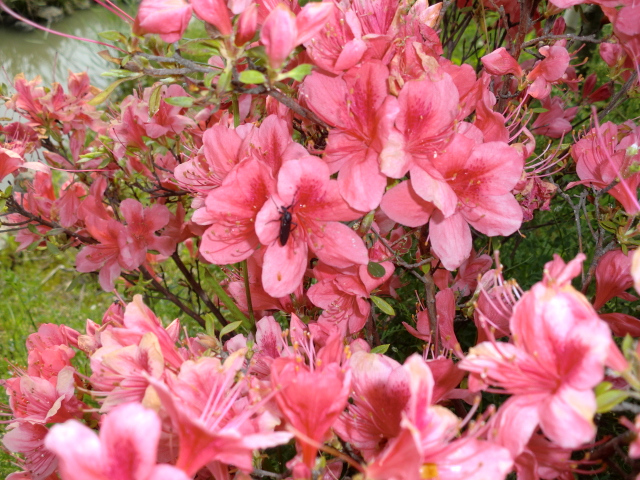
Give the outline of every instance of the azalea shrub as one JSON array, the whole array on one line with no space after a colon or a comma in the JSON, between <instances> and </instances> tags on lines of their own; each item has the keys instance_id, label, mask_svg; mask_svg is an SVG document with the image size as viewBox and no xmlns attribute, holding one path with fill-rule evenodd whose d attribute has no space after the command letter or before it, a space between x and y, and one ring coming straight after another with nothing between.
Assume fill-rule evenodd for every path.
<instances>
[{"instance_id":1,"label":"azalea shrub","mask_svg":"<svg viewBox=\"0 0 640 480\"><path fill-rule=\"evenodd\" d=\"M640 128L635 117L640 114L640 5L628 0L471 1L326 0L321 2L225 0L143 0L134 19L106 0L98 2L130 23L132 33L104 32L102 57L113 64L111 87L98 91L85 73L70 73L66 87L17 76L3 104L16 115L0 125L0 177L9 183L1 197L3 230L15 236L20 248L50 253L73 252L78 278L93 277L115 300L101 318L90 319L80 332L66 325L43 324L26 339L27 366L13 365L13 377L1 380L8 399L3 444L16 466L10 480L310 479L415 480L553 479L608 472L609 478L633 478L640 473L640 322L635 294L640 292ZM550 225L571 239L562 255L543 257L525 240ZM181 315L168 324L148 306L160 300L173 304ZM521 287L511 273L529 275Z\"/></svg>"}]
</instances>

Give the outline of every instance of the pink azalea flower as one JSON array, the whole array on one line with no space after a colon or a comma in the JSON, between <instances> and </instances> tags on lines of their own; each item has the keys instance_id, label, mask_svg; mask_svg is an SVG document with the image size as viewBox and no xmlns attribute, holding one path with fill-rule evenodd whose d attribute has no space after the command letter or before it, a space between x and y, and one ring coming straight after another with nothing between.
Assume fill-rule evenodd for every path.
<instances>
[{"instance_id":1,"label":"pink azalea flower","mask_svg":"<svg viewBox=\"0 0 640 480\"><path fill-rule=\"evenodd\" d=\"M347 404L351 383L351 372L336 363L323 364L315 368L309 368L296 359L279 358L273 362L271 370L271 384L276 393L276 401L283 416L293 428L293 432L301 446L303 463L310 469L314 468L318 442L322 443L336 420Z\"/></svg>"},{"instance_id":2,"label":"pink azalea flower","mask_svg":"<svg viewBox=\"0 0 640 480\"><path fill-rule=\"evenodd\" d=\"M155 250L166 256L171 255L175 249L175 240L167 236L157 236L155 232L166 226L170 219L170 212L166 206L159 204L144 208L140 202L132 199L126 199L121 203L120 208L123 216L127 223L127 242L120 252L120 257L124 262L122 266L129 269L137 268L145 261L147 250Z\"/></svg>"},{"instance_id":3,"label":"pink azalea flower","mask_svg":"<svg viewBox=\"0 0 640 480\"><path fill-rule=\"evenodd\" d=\"M148 377L160 378L164 371L164 360L157 337L153 333L149 332L142 336L139 345L132 345L122 346L115 343L99 348L91 357L91 364L92 374L90 379L93 389L94 395L101 397L100 412L108 412L118 405L131 402L142 402L149 387Z\"/></svg>"},{"instance_id":4,"label":"pink azalea flower","mask_svg":"<svg viewBox=\"0 0 640 480\"><path fill-rule=\"evenodd\" d=\"M261 243L266 246L262 278L265 291L273 297L281 297L294 291L301 283L308 261L308 249L312 250L318 258L329 265L341 268L357 264L368 264L368 255L362 239L350 228L338 222L357 219L361 214L348 206L339 194L337 182L329 179L329 168L325 163L314 157L307 157L299 160L286 162L279 172L277 183L277 193L266 202L256 218L256 232ZM287 213L290 217L288 235L283 236L283 217Z\"/></svg>"},{"instance_id":5,"label":"pink azalea flower","mask_svg":"<svg viewBox=\"0 0 640 480\"><path fill-rule=\"evenodd\" d=\"M390 278L394 271L393 263L383 261L380 265L385 269L385 274L381 277L375 278L370 275L365 265L354 266L343 270L334 269L322 264L317 265L314 269L318 282L310 287L307 293L309 300L315 305L323 309L316 325L324 331L325 337L336 324L344 336L351 335L360 331L364 326L369 315L371 306L368 300L372 291L377 288Z\"/></svg>"},{"instance_id":6,"label":"pink azalea flower","mask_svg":"<svg viewBox=\"0 0 640 480\"><path fill-rule=\"evenodd\" d=\"M166 384L152 378L148 378L169 416L174 429L178 433L180 449L176 465L192 476L202 467L214 461L234 465L246 472L252 471L253 451L260 448L268 448L288 442L293 437L289 433L271 431L277 422L252 423L251 419L257 412L257 406L249 407L238 399L247 385L245 379L235 383L235 378L244 363L245 348L231 354L223 364L215 357L201 357L197 362L191 361L184 362L177 376L166 375Z\"/></svg>"},{"instance_id":7,"label":"pink azalea flower","mask_svg":"<svg viewBox=\"0 0 640 480\"><path fill-rule=\"evenodd\" d=\"M365 42L362 38L362 30L360 21L356 13L352 9L347 9L342 5L336 4L323 29L305 43L307 52L316 65L326 71L338 74L355 66L361 59L367 47Z\"/></svg>"},{"instance_id":8,"label":"pink azalea flower","mask_svg":"<svg viewBox=\"0 0 640 480\"><path fill-rule=\"evenodd\" d=\"M339 77L333 78L315 72L305 79L302 89L302 94L310 108L322 119L336 128L330 130L324 157L329 166L331 174L338 172L338 182L342 196L352 208L363 211L375 209L379 204L387 184L386 176L380 171L379 156L383 148L382 139L391 126L398 110L396 97L389 95L385 79L389 76L388 68L380 62L369 61Z\"/></svg>"},{"instance_id":9,"label":"pink azalea flower","mask_svg":"<svg viewBox=\"0 0 640 480\"><path fill-rule=\"evenodd\" d=\"M25 421L12 423L9 427L9 429L2 439L2 444L11 452L23 454L25 461L24 468L29 471L30 475L26 477L26 480L48 480L50 475L54 474L58 466L58 461L54 453L45 448L45 438L49 431L46 426Z\"/></svg>"},{"instance_id":10,"label":"pink azalea flower","mask_svg":"<svg viewBox=\"0 0 640 480\"><path fill-rule=\"evenodd\" d=\"M3 382L9 399L9 403L14 417L28 422L45 424L65 421L69 419L81 417L85 404L75 397L75 376L76 370L69 366L62 369L56 376L46 379L27 375L11 378Z\"/></svg>"},{"instance_id":11,"label":"pink azalea flower","mask_svg":"<svg viewBox=\"0 0 640 480\"><path fill-rule=\"evenodd\" d=\"M125 226L113 219L106 220L91 216L86 219L86 228L93 238L97 239L99 244L85 246L78 254L76 258L76 267L79 272L86 272L99 271L99 281L102 288L106 291L113 291L115 280L121 273L121 265L126 264L123 254L123 250L126 244L126 233Z\"/></svg>"},{"instance_id":12,"label":"pink azalea flower","mask_svg":"<svg viewBox=\"0 0 640 480\"><path fill-rule=\"evenodd\" d=\"M609 193L620 202L627 213L634 214L640 211L640 204L637 198L637 189L640 184L640 173L634 171L632 167L640 157L638 146L640 142L640 130L637 126L629 131L627 126L620 126L607 122L592 130L571 147L572 156L576 162L576 172L580 178L580 182L573 182L568 185L569 188L579 184L591 185L599 189L605 188L614 180L619 179L620 183L612 188ZM620 136L626 133L620 141Z\"/></svg>"},{"instance_id":13,"label":"pink azalea flower","mask_svg":"<svg viewBox=\"0 0 640 480\"><path fill-rule=\"evenodd\" d=\"M0 180L12 173L20 167L21 167L24 161L21 155L14 151L8 148L0 147Z\"/></svg>"},{"instance_id":14,"label":"pink azalea flower","mask_svg":"<svg viewBox=\"0 0 640 480\"><path fill-rule=\"evenodd\" d=\"M434 478L445 480L462 480L503 479L511 469L512 463L509 451L495 444L477 439L477 434L470 434L457 438L459 419L446 408L432 405L433 397L434 379L428 366L417 354L408 358L403 367L407 373L408 399L402 413L399 434L388 442L386 447L367 468L368 477L379 479L407 479Z\"/></svg>"},{"instance_id":15,"label":"pink azalea flower","mask_svg":"<svg viewBox=\"0 0 640 480\"><path fill-rule=\"evenodd\" d=\"M192 13L192 6L183 0L143 0L139 7L134 28L138 34L153 33L158 33L164 42L171 43L178 41L184 33L189 23Z\"/></svg>"},{"instance_id":16,"label":"pink azalea flower","mask_svg":"<svg viewBox=\"0 0 640 480\"><path fill-rule=\"evenodd\" d=\"M92 430L81 423L74 420L53 427L45 440L46 448L57 455L60 463L60 472L62 480L185 480L190 478L181 470L170 465L156 465L157 448L161 432L161 422L156 413L143 407L139 404L131 403L119 407L103 418L99 436Z\"/></svg>"},{"instance_id":17,"label":"pink azalea flower","mask_svg":"<svg viewBox=\"0 0 640 480\"><path fill-rule=\"evenodd\" d=\"M410 169L413 176L415 170L429 167L429 162L443 150L454 135L454 122L459 112L459 96L457 88L449 75L442 74L435 80L428 79L408 81L403 87L398 97L399 111L395 121L395 127L384 140L384 149L381 154L381 169L384 174L394 178L402 178Z\"/></svg>"},{"instance_id":18,"label":"pink azalea flower","mask_svg":"<svg viewBox=\"0 0 640 480\"><path fill-rule=\"evenodd\" d=\"M538 51L546 58L538 62L527 76L527 80L533 82L528 91L529 95L535 98L540 99L546 98L551 92L551 86L559 81L563 76L569 66L570 60L569 53L563 45L558 44L551 46L543 46Z\"/></svg>"},{"instance_id":19,"label":"pink azalea flower","mask_svg":"<svg viewBox=\"0 0 640 480\"><path fill-rule=\"evenodd\" d=\"M522 69L515 59L510 55L504 47L501 47L486 55L481 58L482 63L487 71L492 75L502 75L511 74L520 78L523 74Z\"/></svg>"},{"instance_id":20,"label":"pink azalea flower","mask_svg":"<svg viewBox=\"0 0 640 480\"><path fill-rule=\"evenodd\" d=\"M470 225L486 235L510 235L521 226L523 212L511 192L520 178L523 168L523 157L514 149L501 142L492 142L474 146L473 141L459 134L451 143L446 152L433 159L428 170L417 168L412 169L410 182L403 182L386 193L381 204L382 210L391 218L406 226L415 227L428 223L433 252L440 258L444 267L451 271L460 266L472 251Z\"/></svg>"},{"instance_id":21,"label":"pink azalea flower","mask_svg":"<svg viewBox=\"0 0 640 480\"><path fill-rule=\"evenodd\" d=\"M275 191L276 183L268 166L257 159L251 159L242 163L229 173L221 186L208 194L206 200L206 208L200 209L194 213L193 221L200 224L211 224L202 237L202 242L199 250L205 259L215 264L230 264L239 262L251 256L260 243L255 228L255 222L259 211Z\"/></svg>"},{"instance_id":22,"label":"pink azalea flower","mask_svg":"<svg viewBox=\"0 0 640 480\"><path fill-rule=\"evenodd\" d=\"M206 130L203 136L203 145L202 150L204 158L199 155L179 165L175 169L174 174L178 184L183 188L198 195L191 206L195 208L201 207L203 203L201 199L210 191L220 186L230 171L246 157L254 126L249 124L240 126L236 129L231 129L221 124L217 124Z\"/></svg>"},{"instance_id":23,"label":"pink azalea flower","mask_svg":"<svg viewBox=\"0 0 640 480\"><path fill-rule=\"evenodd\" d=\"M352 373L352 386L354 402L347 407L347 412L343 413L335 427L337 434L362 452L363 457L368 460L381 451L387 440L399 436L401 431L400 423L403 411L409 399L410 394L409 383L409 375L405 368L394 360L383 355L360 352L356 352L351 356L349 363Z\"/></svg>"},{"instance_id":24,"label":"pink azalea flower","mask_svg":"<svg viewBox=\"0 0 640 480\"><path fill-rule=\"evenodd\" d=\"M596 294L593 304L594 310L600 310L611 298L618 297L630 301L636 301L636 297L626 292L633 284L633 279L631 275L631 262L634 251L631 251L626 254L620 249L610 251L601 257L596 268Z\"/></svg>"},{"instance_id":25,"label":"pink azalea flower","mask_svg":"<svg viewBox=\"0 0 640 480\"><path fill-rule=\"evenodd\" d=\"M264 46L271 68L278 69L297 45L301 44L311 39L320 29L331 13L334 7L332 2L312 2L305 5L296 15L289 8L285 3L279 3L273 8L265 20L260 35L260 41Z\"/></svg>"},{"instance_id":26,"label":"pink azalea flower","mask_svg":"<svg viewBox=\"0 0 640 480\"><path fill-rule=\"evenodd\" d=\"M585 298L571 286L570 280L579 273L584 254L565 265L559 257L545 266L545 278L522 297L515 306L511 320L513 343L484 342L471 349L468 356L461 362L460 367L471 372L470 387L480 388L487 384L496 386L513 395L511 402L520 402L527 410L528 431L530 436L538 423L546 436L562 447L575 448L592 439L596 432L592 419L596 409L595 395L592 390L603 378L605 361L609 351L611 340L610 331Z\"/></svg>"}]
</instances>

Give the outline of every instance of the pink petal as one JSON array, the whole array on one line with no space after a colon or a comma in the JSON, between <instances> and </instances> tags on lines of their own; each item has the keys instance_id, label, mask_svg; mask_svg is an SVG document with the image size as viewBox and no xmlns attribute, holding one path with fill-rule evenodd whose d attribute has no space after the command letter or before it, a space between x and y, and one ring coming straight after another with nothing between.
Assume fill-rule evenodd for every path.
<instances>
[{"instance_id":1,"label":"pink petal","mask_svg":"<svg viewBox=\"0 0 640 480\"><path fill-rule=\"evenodd\" d=\"M521 207L513 195L509 193L504 195L496 196L488 196L484 197L472 206L466 206L459 211L466 221L479 231L489 236L494 236L501 235L506 236L510 235L519 229L523 220L523 212Z\"/></svg>"},{"instance_id":2,"label":"pink petal","mask_svg":"<svg viewBox=\"0 0 640 480\"><path fill-rule=\"evenodd\" d=\"M442 214L436 210L429 223L429 233L433 251L440 259L443 265L446 269L451 271L456 269L470 256L472 248L472 241L470 228L462 215L457 213L445 219Z\"/></svg>"},{"instance_id":3,"label":"pink petal","mask_svg":"<svg viewBox=\"0 0 640 480\"><path fill-rule=\"evenodd\" d=\"M433 204L424 200L415 193L412 188L409 181L405 181L387 191L382 200L380 206L383 212L394 221L409 227L417 227L426 224L429 220L434 209Z\"/></svg>"},{"instance_id":4,"label":"pink petal","mask_svg":"<svg viewBox=\"0 0 640 480\"><path fill-rule=\"evenodd\" d=\"M441 211L444 217L449 217L455 213L458 202L458 197L449 184L440 174L438 171L431 167L425 166L429 170L417 167L411 168L411 185L416 194L420 196L424 201L430 202Z\"/></svg>"},{"instance_id":5,"label":"pink petal","mask_svg":"<svg viewBox=\"0 0 640 480\"><path fill-rule=\"evenodd\" d=\"M70 420L62 424L54 425L45 439L45 445L47 449L58 455L60 472L64 480L107 480L105 473L105 461L103 448L95 432L79 422L74 420Z\"/></svg>"},{"instance_id":6,"label":"pink petal","mask_svg":"<svg viewBox=\"0 0 640 480\"><path fill-rule=\"evenodd\" d=\"M364 212L374 210L380 203L387 184L387 177L380 172L377 158L378 154L370 149L366 152L366 158L358 162L350 162L344 165L340 171L338 177L338 182L342 196L351 207L357 210Z\"/></svg>"},{"instance_id":7,"label":"pink petal","mask_svg":"<svg viewBox=\"0 0 640 480\"><path fill-rule=\"evenodd\" d=\"M576 390L563 387L540 406L540 424L545 435L560 447L574 449L592 440L596 433L596 428L593 422L593 417L596 412L596 403L595 396L592 391Z\"/></svg>"},{"instance_id":8,"label":"pink petal","mask_svg":"<svg viewBox=\"0 0 640 480\"><path fill-rule=\"evenodd\" d=\"M366 265L369 261L368 253L363 241L356 232L345 225L337 222L328 222L321 225L320 230L315 230L309 234L310 247L318 257L321 260L329 265L340 268L344 268L356 264ZM266 269L266 260L264 269Z\"/></svg>"},{"instance_id":9,"label":"pink petal","mask_svg":"<svg viewBox=\"0 0 640 480\"><path fill-rule=\"evenodd\" d=\"M111 478L118 479L135 479L148 477L156 463L157 450L161 427L160 419L154 411L144 408L141 404L131 403L117 407L105 417L100 429L100 439L104 450L105 468Z\"/></svg>"},{"instance_id":10,"label":"pink petal","mask_svg":"<svg viewBox=\"0 0 640 480\"><path fill-rule=\"evenodd\" d=\"M274 298L280 298L293 292L301 284L308 261L308 250L306 241L291 237L284 247L277 241L268 246L264 256L264 261L262 275L262 281L265 291Z\"/></svg>"}]
</instances>

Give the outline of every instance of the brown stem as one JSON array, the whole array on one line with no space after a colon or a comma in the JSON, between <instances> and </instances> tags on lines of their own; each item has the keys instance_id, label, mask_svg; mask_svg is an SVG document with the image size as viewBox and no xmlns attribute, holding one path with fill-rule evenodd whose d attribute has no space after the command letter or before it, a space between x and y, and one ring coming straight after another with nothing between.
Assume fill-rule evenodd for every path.
<instances>
[{"instance_id":1,"label":"brown stem","mask_svg":"<svg viewBox=\"0 0 640 480\"><path fill-rule=\"evenodd\" d=\"M208 308L215 316L219 320L222 325L227 325L228 323L220 311L211 300L201 286L195 279L187 267L182 261L177 251L172 254L172 259L191 287Z\"/></svg>"},{"instance_id":2,"label":"brown stem","mask_svg":"<svg viewBox=\"0 0 640 480\"><path fill-rule=\"evenodd\" d=\"M97 244L98 241L90 237L83 236L63 227L55 222L49 221L24 209L22 206L17 204L13 198L9 198L6 203L9 211L19 214L27 218L31 221L36 222L41 225L54 229L59 229L69 236L77 239L86 244Z\"/></svg>"},{"instance_id":3,"label":"brown stem","mask_svg":"<svg viewBox=\"0 0 640 480\"><path fill-rule=\"evenodd\" d=\"M139 270L143 275L145 279L150 281L154 287L154 289L165 296L165 298L172 302L188 315L195 319L201 327L205 328L206 324L205 320L197 313L183 303L178 297L156 280L144 266L140 266Z\"/></svg>"}]
</instances>

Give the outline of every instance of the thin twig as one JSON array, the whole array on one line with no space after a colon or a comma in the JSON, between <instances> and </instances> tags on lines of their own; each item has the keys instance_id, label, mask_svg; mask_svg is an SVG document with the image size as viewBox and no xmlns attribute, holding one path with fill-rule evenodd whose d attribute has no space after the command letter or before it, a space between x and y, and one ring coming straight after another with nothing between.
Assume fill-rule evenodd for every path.
<instances>
[{"instance_id":1,"label":"thin twig","mask_svg":"<svg viewBox=\"0 0 640 480\"><path fill-rule=\"evenodd\" d=\"M182 261L177 251L171 255L174 262L185 278L190 286L207 307L215 316L219 320L222 325L228 325L227 321L220 311L213 303L201 286L195 279L187 267Z\"/></svg>"}]
</instances>

